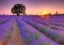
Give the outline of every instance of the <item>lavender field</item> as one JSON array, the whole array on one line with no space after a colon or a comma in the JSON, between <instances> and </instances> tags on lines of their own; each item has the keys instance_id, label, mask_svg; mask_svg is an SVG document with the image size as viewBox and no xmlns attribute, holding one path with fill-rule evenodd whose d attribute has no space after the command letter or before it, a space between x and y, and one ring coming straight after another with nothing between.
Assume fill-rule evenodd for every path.
<instances>
[{"instance_id":1,"label":"lavender field","mask_svg":"<svg viewBox=\"0 0 64 45\"><path fill-rule=\"evenodd\" d=\"M32 15L25 15L19 16L5 15L0 15L0 45L64 45L64 16L46 16Z\"/></svg>"}]
</instances>

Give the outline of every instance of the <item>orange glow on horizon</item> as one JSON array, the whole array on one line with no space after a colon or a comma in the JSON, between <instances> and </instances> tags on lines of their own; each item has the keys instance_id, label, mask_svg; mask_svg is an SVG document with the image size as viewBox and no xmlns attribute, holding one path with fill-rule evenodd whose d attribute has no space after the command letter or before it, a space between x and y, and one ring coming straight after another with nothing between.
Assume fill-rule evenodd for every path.
<instances>
[{"instance_id":1,"label":"orange glow on horizon","mask_svg":"<svg viewBox=\"0 0 64 45\"><path fill-rule=\"evenodd\" d=\"M43 14L47 14L46 10L45 12L44 10Z\"/></svg>"}]
</instances>

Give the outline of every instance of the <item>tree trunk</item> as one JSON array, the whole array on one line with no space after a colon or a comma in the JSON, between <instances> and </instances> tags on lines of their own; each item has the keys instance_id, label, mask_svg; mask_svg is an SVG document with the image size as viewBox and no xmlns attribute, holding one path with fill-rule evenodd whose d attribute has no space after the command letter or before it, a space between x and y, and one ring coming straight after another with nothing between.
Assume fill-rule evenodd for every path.
<instances>
[{"instance_id":1,"label":"tree trunk","mask_svg":"<svg viewBox=\"0 0 64 45\"><path fill-rule=\"evenodd\" d=\"M17 15L18 16L19 16L18 12Z\"/></svg>"},{"instance_id":2,"label":"tree trunk","mask_svg":"<svg viewBox=\"0 0 64 45\"><path fill-rule=\"evenodd\" d=\"M18 17L18 12L17 15Z\"/></svg>"}]
</instances>

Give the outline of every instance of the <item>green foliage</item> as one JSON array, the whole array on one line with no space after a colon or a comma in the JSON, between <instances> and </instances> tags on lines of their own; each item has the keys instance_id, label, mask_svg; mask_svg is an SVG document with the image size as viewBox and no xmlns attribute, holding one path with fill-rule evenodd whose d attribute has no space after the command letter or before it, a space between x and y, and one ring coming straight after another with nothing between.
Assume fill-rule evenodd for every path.
<instances>
[{"instance_id":1,"label":"green foliage","mask_svg":"<svg viewBox=\"0 0 64 45\"><path fill-rule=\"evenodd\" d=\"M16 14L19 16L21 13L24 14L25 14L26 7L22 4L15 4L11 10L11 13Z\"/></svg>"},{"instance_id":2,"label":"green foliage","mask_svg":"<svg viewBox=\"0 0 64 45\"><path fill-rule=\"evenodd\" d=\"M7 41L8 42L10 38L10 33L8 31L7 36L5 39L3 44L6 45Z\"/></svg>"},{"instance_id":3,"label":"green foliage","mask_svg":"<svg viewBox=\"0 0 64 45\"><path fill-rule=\"evenodd\" d=\"M33 34L35 35L35 39L37 39L41 36L37 33Z\"/></svg>"},{"instance_id":4,"label":"green foliage","mask_svg":"<svg viewBox=\"0 0 64 45\"><path fill-rule=\"evenodd\" d=\"M41 28L40 31L44 33L46 32L46 28Z\"/></svg>"}]
</instances>

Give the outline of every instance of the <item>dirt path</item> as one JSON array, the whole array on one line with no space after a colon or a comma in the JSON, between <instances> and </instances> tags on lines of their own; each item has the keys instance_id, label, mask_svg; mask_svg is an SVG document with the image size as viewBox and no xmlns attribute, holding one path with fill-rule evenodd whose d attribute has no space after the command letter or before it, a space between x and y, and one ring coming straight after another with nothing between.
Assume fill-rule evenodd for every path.
<instances>
[{"instance_id":1,"label":"dirt path","mask_svg":"<svg viewBox=\"0 0 64 45\"><path fill-rule=\"evenodd\" d=\"M12 31L11 35L9 42L5 45L27 45L22 36L18 26L16 20L15 21L13 27L13 33Z\"/></svg>"}]
</instances>

